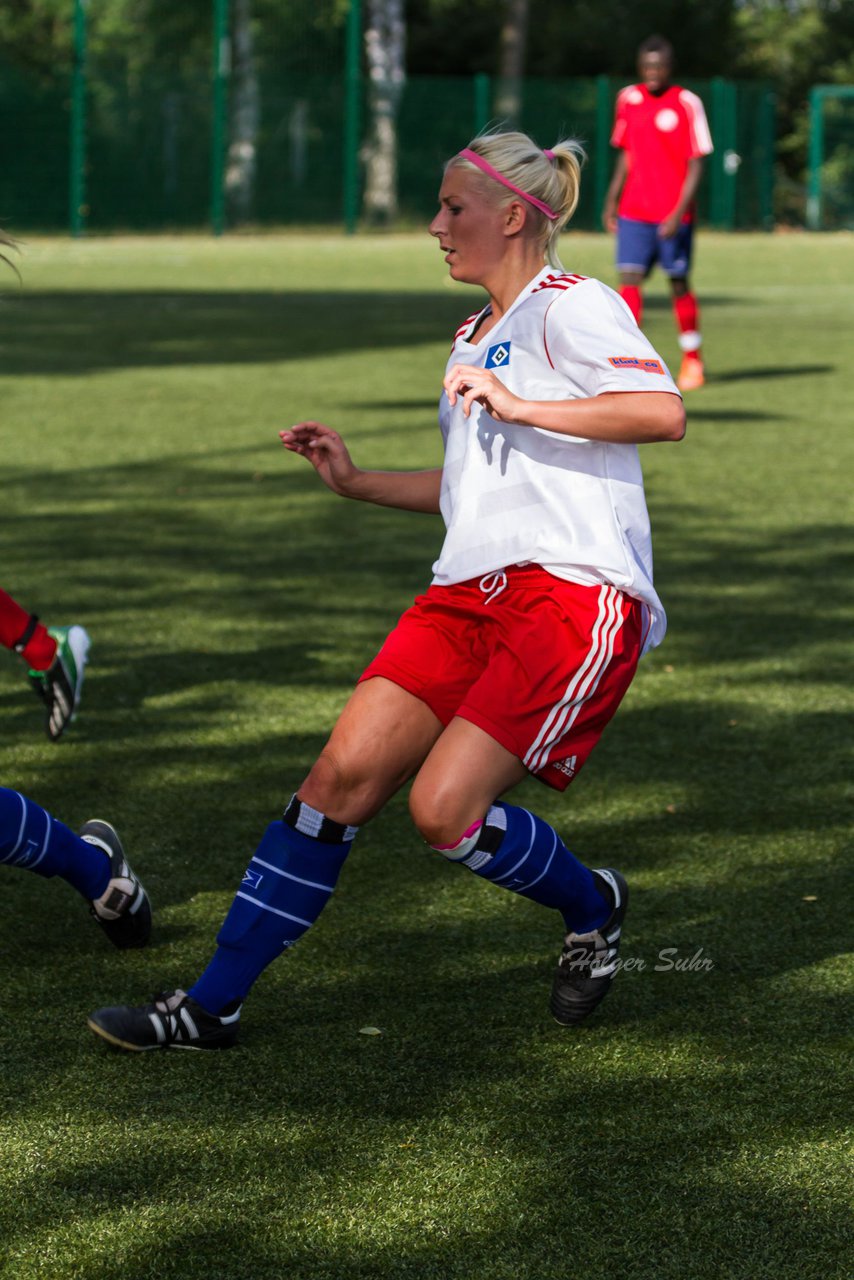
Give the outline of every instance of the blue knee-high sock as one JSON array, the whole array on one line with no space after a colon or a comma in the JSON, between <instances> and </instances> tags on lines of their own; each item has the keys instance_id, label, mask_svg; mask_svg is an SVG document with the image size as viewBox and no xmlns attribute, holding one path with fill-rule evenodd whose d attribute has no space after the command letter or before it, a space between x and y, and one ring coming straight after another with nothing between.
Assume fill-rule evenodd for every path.
<instances>
[{"instance_id":1,"label":"blue knee-high sock","mask_svg":"<svg viewBox=\"0 0 854 1280\"><path fill-rule=\"evenodd\" d=\"M321 913L333 890L357 829L333 824L303 804L301 816L314 815L326 824L303 822L299 830L282 821L270 824L250 863L217 938L217 951L198 981L187 992L207 1011L216 1014L242 1000L263 970L310 927ZM304 832L316 828L321 835L334 834L334 843Z\"/></svg>"},{"instance_id":2,"label":"blue knee-high sock","mask_svg":"<svg viewBox=\"0 0 854 1280\"><path fill-rule=\"evenodd\" d=\"M600 891L592 872L573 855L550 825L525 809L500 802L491 807L477 836L477 842L472 850L458 860L481 877L543 905L559 909L569 930L583 934L602 925L611 913L612 905Z\"/></svg>"},{"instance_id":3,"label":"blue knee-high sock","mask_svg":"<svg viewBox=\"0 0 854 1280\"><path fill-rule=\"evenodd\" d=\"M9 789L0 788L0 862L32 871L43 877L61 876L88 900L99 898L105 890L110 878L110 863L103 851L83 840L36 803Z\"/></svg>"}]
</instances>

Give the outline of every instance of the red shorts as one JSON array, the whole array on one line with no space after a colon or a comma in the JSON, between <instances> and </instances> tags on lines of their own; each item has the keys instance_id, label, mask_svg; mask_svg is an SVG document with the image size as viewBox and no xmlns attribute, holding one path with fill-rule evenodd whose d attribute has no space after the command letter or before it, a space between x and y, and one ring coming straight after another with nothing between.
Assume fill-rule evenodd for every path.
<instances>
[{"instance_id":1,"label":"red shorts","mask_svg":"<svg viewBox=\"0 0 854 1280\"><path fill-rule=\"evenodd\" d=\"M524 565L449 586L431 586L402 617L359 681L382 675L424 701L445 726L457 715L475 724L520 759L535 777L563 791L584 763L627 690L640 658L646 608L611 585L583 585L559 579L536 565Z\"/></svg>"}]
</instances>

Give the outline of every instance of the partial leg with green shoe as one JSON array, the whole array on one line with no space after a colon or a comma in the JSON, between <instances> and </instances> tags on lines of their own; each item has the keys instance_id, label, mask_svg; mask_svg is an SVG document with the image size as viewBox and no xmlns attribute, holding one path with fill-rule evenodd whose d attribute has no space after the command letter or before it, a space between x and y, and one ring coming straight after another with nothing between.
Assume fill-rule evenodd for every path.
<instances>
[{"instance_id":1,"label":"partial leg with green shoe","mask_svg":"<svg viewBox=\"0 0 854 1280\"><path fill-rule=\"evenodd\" d=\"M57 741L74 718L80 701L84 675L90 647L90 639L85 629L78 625L47 627L40 622L38 615L29 612L4 591L0 590L0 643L16 653L28 664L31 685L46 707L45 726L48 737Z\"/></svg>"}]
</instances>

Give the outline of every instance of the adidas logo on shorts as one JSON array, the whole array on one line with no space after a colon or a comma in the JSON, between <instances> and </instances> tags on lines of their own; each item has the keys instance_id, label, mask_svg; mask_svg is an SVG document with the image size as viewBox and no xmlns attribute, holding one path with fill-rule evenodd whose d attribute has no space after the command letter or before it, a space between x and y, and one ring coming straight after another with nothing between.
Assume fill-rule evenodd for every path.
<instances>
[{"instance_id":1,"label":"adidas logo on shorts","mask_svg":"<svg viewBox=\"0 0 854 1280\"><path fill-rule=\"evenodd\" d=\"M552 767L561 773L570 778L574 777L576 770L577 755L571 756L559 761L552 762Z\"/></svg>"}]
</instances>

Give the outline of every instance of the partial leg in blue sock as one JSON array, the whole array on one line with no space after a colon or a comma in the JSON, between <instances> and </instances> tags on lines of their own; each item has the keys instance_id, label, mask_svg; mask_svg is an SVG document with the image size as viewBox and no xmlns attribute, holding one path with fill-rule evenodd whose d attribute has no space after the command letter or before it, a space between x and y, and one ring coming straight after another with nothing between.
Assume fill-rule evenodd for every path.
<instances>
[{"instance_id":1,"label":"partial leg in blue sock","mask_svg":"<svg viewBox=\"0 0 854 1280\"><path fill-rule=\"evenodd\" d=\"M499 801L490 808L482 825L470 833L454 848L441 850L445 856L466 866L477 875L513 892L561 912L568 930L583 933L595 929L608 918L613 906L603 895L592 872L570 852L552 826L525 809Z\"/></svg>"},{"instance_id":2,"label":"partial leg in blue sock","mask_svg":"<svg viewBox=\"0 0 854 1280\"><path fill-rule=\"evenodd\" d=\"M500 802L490 807L484 822L469 829L455 846L438 850L448 857L465 865L476 874L521 895L561 911L568 931L553 979L550 1007L555 1020L563 1026L575 1026L588 1017L605 997L618 970L618 954L628 899L628 885L615 869L589 870L568 850L552 827L526 810Z\"/></svg>"},{"instance_id":3,"label":"partial leg in blue sock","mask_svg":"<svg viewBox=\"0 0 854 1280\"><path fill-rule=\"evenodd\" d=\"M315 922L330 897L358 829L334 823L295 798L287 809L284 821L271 823L251 860L217 939L217 950L201 977L186 993L206 1010L217 1015L241 1002L261 972Z\"/></svg>"},{"instance_id":4,"label":"partial leg in blue sock","mask_svg":"<svg viewBox=\"0 0 854 1280\"><path fill-rule=\"evenodd\" d=\"M31 871L43 877L61 876L87 900L98 899L106 890L111 875L110 860L101 849L83 840L36 803L9 789L0 788L0 863Z\"/></svg>"}]
</instances>

